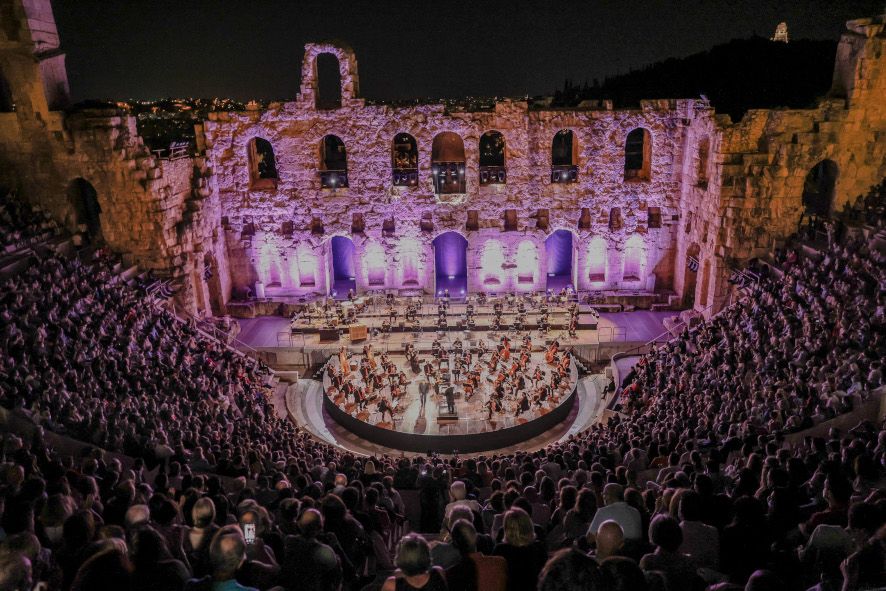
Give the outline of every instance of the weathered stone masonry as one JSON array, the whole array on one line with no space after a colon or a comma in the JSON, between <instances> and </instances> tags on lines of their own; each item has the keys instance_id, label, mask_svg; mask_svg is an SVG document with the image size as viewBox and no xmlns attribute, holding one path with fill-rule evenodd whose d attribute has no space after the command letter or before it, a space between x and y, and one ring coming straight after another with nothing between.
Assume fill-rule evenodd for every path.
<instances>
[{"instance_id":1,"label":"weathered stone masonry","mask_svg":"<svg viewBox=\"0 0 886 591\"><path fill-rule=\"evenodd\" d=\"M97 192L103 239L134 262L175 278L182 287L177 298L194 312L222 314L227 300L259 282L284 294L329 293L332 268L331 237L344 235L354 241L356 288L434 291L433 239L445 232L458 232L468 240L469 291L528 291L546 288L545 239L558 229L573 233L573 279L579 290L613 290L618 294L657 294L643 301L681 301L700 310L723 305L729 268L770 249L793 230L802 212L803 184L811 168L827 158L839 169L832 204L837 209L886 175L886 87L883 17L850 21L839 46L832 93L813 110L753 110L735 124L699 99L644 101L638 110L614 109L607 103L557 110L524 101L499 101L491 111L448 110L444 105L368 105L360 98L356 56L347 48L316 44L306 47L299 98L262 109L215 113L198 127L198 156L176 160L160 159L147 150L125 110L62 111L68 92L63 59L48 0L0 0L0 71L11 90L15 111L0 114L0 183L45 208L73 228L78 222L72 181L84 178ZM432 144L443 132L457 133L464 145L464 193L436 194L433 181ZM479 137L494 129L505 139L506 184L480 185ZM341 139L346 149L348 188L321 188L322 138L331 134ZM338 58L342 92L340 108L316 108L317 57L326 52ZM418 147L418 184L394 187L391 157L394 136L410 133ZM552 183L552 140L564 128L573 131L577 183ZM625 139L638 127L648 131L648 180L625 180ZM255 183L254 138L268 140L273 150L277 178ZM698 273L688 270L687 258L698 260ZM517 224L505 231L506 215Z\"/></svg>"}]
</instances>

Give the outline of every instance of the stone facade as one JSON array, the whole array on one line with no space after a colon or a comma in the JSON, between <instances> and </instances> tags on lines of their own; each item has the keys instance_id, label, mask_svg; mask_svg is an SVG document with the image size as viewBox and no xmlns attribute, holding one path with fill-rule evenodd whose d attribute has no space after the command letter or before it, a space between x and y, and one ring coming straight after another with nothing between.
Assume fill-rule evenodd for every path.
<instances>
[{"instance_id":1,"label":"stone facade","mask_svg":"<svg viewBox=\"0 0 886 591\"><path fill-rule=\"evenodd\" d=\"M48 0L0 0L0 12L19 26L0 29L0 71L11 88L15 111L0 114L0 185L12 187L74 228L80 222L74 180L85 179L96 192L103 238L133 262L177 279L179 301L194 313L220 314L229 300L260 284L274 295L326 294L333 290L333 237L346 237L354 246L352 275L358 290L383 289L432 292L437 288L433 241L446 232L457 232L467 240L468 292L541 291L547 286L547 239L560 229L571 234L572 283L581 291L604 290L622 294L654 294L645 301L678 301L701 310L719 308L727 291L729 269L770 249L793 230L802 213L803 185L811 167L830 158L838 169L833 206L838 207L886 175L886 83L883 18L850 21L839 46L833 91L815 110L753 110L735 124L699 99L643 101L638 110L613 109L609 102L559 110L525 101L499 100L493 108L473 111L437 104L405 106L367 104L360 97L356 55L348 48L325 44L307 45L298 99L244 112L218 112L197 126L198 156L171 160L150 153L137 133L134 119L121 110L59 111L68 96L63 61ZM463 192L436 193L431 146L442 133L455 133L464 145ZM506 184L480 184L480 136L492 130L503 134ZM418 147L418 182L397 187L392 179L392 148L395 135L409 133ZM323 140L328 134L338 136L347 151L347 187L323 188ZM317 108L317 60L328 53L338 61L342 98L337 108ZM552 183L552 141L560 130L573 131L576 183ZM625 146L629 132L647 130L643 175L625 180ZM276 169L273 174L258 173L255 139L270 142Z\"/></svg>"}]
</instances>

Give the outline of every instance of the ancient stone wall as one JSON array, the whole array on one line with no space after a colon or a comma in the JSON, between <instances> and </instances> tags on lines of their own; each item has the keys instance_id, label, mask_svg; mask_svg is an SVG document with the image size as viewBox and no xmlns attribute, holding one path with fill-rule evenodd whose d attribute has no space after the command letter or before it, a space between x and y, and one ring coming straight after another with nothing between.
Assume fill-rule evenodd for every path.
<instances>
[{"instance_id":1,"label":"ancient stone wall","mask_svg":"<svg viewBox=\"0 0 886 591\"><path fill-rule=\"evenodd\" d=\"M711 120L713 110L692 100L644 102L642 110L575 109L571 110L531 109L527 102L501 101L490 111L448 111L442 104L399 107L366 104L350 95L356 79L356 61L347 49L333 48L342 63L342 108L318 111L314 98L315 80L302 81L303 95L295 102L274 104L268 110L214 114L205 125L206 156L214 172L225 219L235 287L244 288L260 281L296 293L325 293L329 290L330 238L337 235L350 237L356 246L357 288L390 288L418 287L429 293L434 289L432 240L443 232L457 231L468 240L469 291L544 290L546 277L544 240L559 228L573 232L575 278L578 289L669 290L673 284L673 219L679 217L681 159L688 129ZM435 135L454 131L464 143L467 191L454 195L434 193L431 148ZM504 134L507 184L482 186L479 181L479 142L481 134L494 130ZM626 135L635 128L647 129L651 138L651 172L649 181L633 182L624 180L624 151ZM399 188L392 183L392 142L397 134L406 132L415 138L418 148L419 185ZM571 129L577 142L578 183L551 183L551 142L560 129ZM346 147L349 188L321 188L321 142L328 133L340 137ZM272 186L254 187L250 177L250 142L258 137L272 144L279 178ZM517 252L524 240L532 244L539 263L530 281L517 279ZM604 239L605 280L590 281L588 247L596 236ZM625 246L631 238L640 251L642 276L625 281L622 271ZM484 279L483 256L491 239L500 242L501 256L487 256L501 267L487 283ZM367 266L380 258L393 264L381 283L369 284ZM405 286L399 261L418 255L419 277ZM307 47L303 74L313 76L316 56L330 47ZM503 223L506 209L516 211L517 230L504 232ZM664 223L658 228L648 228L649 208L657 208ZM609 229L611 209L621 208L622 228ZM356 235L351 231L355 213L361 215L366 228ZM468 211L478 212L478 229L467 229ZM582 208L590 210L590 224L579 229ZM539 229L539 210L546 210L548 225ZM367 263L361 255L368 250L374 254ZM304 265L315 265L314 273L304 273ZM524 256L533 256L533 248L523 247ZM309 279L303 287L299 275Z\"/></svg>"},{"instance_id":2,"label":"ancient stone wall","mask_svg":"<svg viewBox=\"0 0 886 591\"><path fill-rule=\"evenodd\" d=\"M49 0L0 0L0 73L12 91L11 112L0 112L0 185L12 187L74 229L79 224L76 187L88 182L101 209L100 230L110 246L144 267L175 278L181 302L192 312L223 314L228 299L260 284L279 294L327 294L333 287L332 238L341 235L354 243L353 277L358 290L395 289L432 293L435 289L434 238L455 231L467 240L468 291L536 291L547 287L551 238L559 229L571 235L572 280L578 289L670 295L697 309L713 311L724 303L729 270L750 257L766 253L794 230L801 215L807 174L818 163L829 159L837 171L832 207L837 209L886 175L886 63L882 17L851 21L839 45L832 94L811 110L751 110L738 124L716 115L704 100L646 100L638 110L613 110L609 102L559 110L523 101L502 100L486 111L436 105L369 105L360 98L356 56L350 49L329 44L307 45L298 99L244 112L220 112L197 126L198 156L172 160L150 153L136 131L134 119L119 109L60 112L67 99L67 80ZM464 192L438 195L433 182L432 144L444 132L456 133L464 145ZM480 136L494 129L504 137L507 183L480 185ZM321 144L328 133L338 136L346 147L348 187L321 187ZM418 146L418 182L413 186L393 186L392 142L399 133L410 133ZM574 132L577 183L552 183L552 140L563 128ZM339 61L341 107L318 110L317 58L327 52ZM625 180L625 144L628 133L640 127L649 133L647 180ZM271 142L277 178L256 180L252 140Z\"/></svg>"}]
</instances>

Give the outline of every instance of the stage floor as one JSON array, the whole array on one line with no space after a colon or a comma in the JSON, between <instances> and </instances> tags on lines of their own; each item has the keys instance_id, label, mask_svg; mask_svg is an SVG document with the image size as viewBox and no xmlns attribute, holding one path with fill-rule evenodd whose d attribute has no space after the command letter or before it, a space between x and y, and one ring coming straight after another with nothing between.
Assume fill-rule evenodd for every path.
<instances>
[{"instance_id":1,"label":"stage floor","mask_svg":"<svg viewBox=\"0 0 886 591\"><path fill-rule=\"evenodd\" d=\"M553 330L548 333L549 338L559 338L561 343L584 344L592 344L617 341L630 342L647 342L659 336L666 331L663 320L676 314L672 311L654 311L639 310L630 312L600 313L597 330L579 330L577 339L567 339L564 331ZM317 348L321 346L318 334L292 334L289 318L275 316L264 316L255 318L242 318L236 319L240 326L240 332L236 338L249 346L258 349L305 347ZM417 343L414 333L393 333L371 342L384 344L385 348L401 347L406 343ZM430 330L425 330L418 339L418 344L429 346L436 337L436 333ZM487 332L473 331L473 338L485 338L492 341ZM339 342L323 346L337 350ZM449 339L454 340L459 333L451 331ZM352 345L362 347L362 343ZM534 330L533 336L539 334ZM340 344L348 344L346 340Z\"/></svg>"},{"instance_id":2,"label":"stage floor","mask_svg":"<svg viewBox=\"0 0 886 591\"><path fill-rule=\"evenodd\" d=\"M486 404L490 397L493 389L488 370L484 362L479 388L469 400L465 400L462 382L455 384L458 420L439 422L440 407L445 408L444 396L435 396L432 388L429 392L425 404L421 404L418 385L425 380L424 374L411 372L404 355L389 355L389 359L405 372L409 381L405 393L396 403L393 424L387 414L384 421L373 403L368 404L365 411L358 411L351 402L345 403L343 396L334 394L332 398L342 410L360 420L374 426L399 432L420 435L458 435L488 433L525 424L548 413L565 401L574 388L578 377L574 362L570 367L570 376L558 392L555 400L538 407L533 405L529 411L515 417L516 400L505 400L503 411L489 415ZM547 381L555 368L546 364L543 353L533 353L526 374L531 376L537 366L545 372ZM330 389L330 379L324 375L323 382L324 388ZM381 389L385 398L389 398L389 387ZM358 362L359 356L351 356L350 361L352 365ZM422 354L420 367L430 357ZM492 354L488 352L483 361L488 362ZM337 356L330 361L338 368ZM527 383L527 391L531 393L531 383ZM355 370L350 376L360 378ZM450 358L450 367L454 367L454 360Z\"/></svg>"}]
</instances>

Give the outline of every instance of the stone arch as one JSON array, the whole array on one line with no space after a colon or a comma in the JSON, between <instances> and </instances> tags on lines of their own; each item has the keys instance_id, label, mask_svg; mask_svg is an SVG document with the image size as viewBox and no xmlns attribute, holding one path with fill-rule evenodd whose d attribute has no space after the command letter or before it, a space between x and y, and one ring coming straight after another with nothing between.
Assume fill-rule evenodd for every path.
<instances>
[{"instance_id":1,"label":"stone arch","mask_svg":"<svg viewBox=\"0 0 886 591\"><path fill-rule=\"evenodd\" d=\"M539 257L537 245L531 240L527 239L519 243L515 254L516 280L518 285L526 285L531 286L535 284L539 268Z\"/></svg>"},{"instance_id":2,"label":"stone arch","mask_svg":"<svg viewBox=\"0 0 886 591\"><path fill-rule=\"evenodd\" d=\"M630 131L626 136L625 143L624 181L649 181L651 176L652 138L650 133L646 128L639 127Z\"/></svg>"},{"instance_id":3,"label":"stone arch","mask_svg":"<svg viewBox=\"0 0 886 591\"><path fill-rule=\"evenodd\" d=\"M359 81L356 57L352 49L340 43L311 43L305 45L305 52L301 69L300 101L309 105L313 108L317 108L318 73L317 68L317 58L322 54L331 54L338 62L339 68L341 104L345 104L356 99L359 94Z\"/></svg>"},{"instance_id":4,"label":"stone arch","mask_svg":"<svg viewBox=\"0 0 886 591\"><path fill-rule=\"evenodd\" d=\"M371 288L376 288L383 287L386 283L386 258L384 246L375 241L369 241L365 246L361 257L367 285Z\"/></svg>"},{"instance_id":5,"label":"stone arch","mask_svg":"<svg viewBox=\"0 0 886 591\"><path fill-rule=\"evenodd\" d=\"M824 159L811 168L805 179L802 197L802 203L808 213L825 216L829 215L833 208L836 184L839 173L839 169L836 163L829 159Z\"/></svg>"},{"instance_id":6,"label":"stone arch","mask_svg":"<svg viewBox=\"0 0 886 591\"><path fill-rule=\"evenodd\" d=\"M500 240L494 239L488 239L483 244L480 259L480 278L485 290L487 287L489 291L494 291L503 286L505 278L504 266L506 259L504 244Z\"/></svg>"},{"instance_id":7,"label":"stone arch","mask_svg":"<svg viewBox=\"0 0 886 591\"><path fill-rule=\"evenodd\" d=\"M643 239L640 235L633 235L626 241L624 251L622 281L642 281L645 276L646 259L645 246Z\"/></svg>"},{"instance_id":8,"label":"stone arch","mask_svg":"<svg viewBox=\"0 0 886 591\"><path fill-rule=\"evenodd\" d=\"M99 240L102 236L101 215L102 211L96 190L92 184L80 176L69 183L67 190L67 196L69 204L73 210L75 224L79 226L85 226L91 240Z\"/></svg>"},{"instance_id":9,"label":"stone arch","mask_svg":"<svg viewBox=\"0 0 886 591\"><path fill-rule=\"evenodd\" d=\"M339 59L333 53L323 52L317 55L315 64L316 80L315 107L319 110L328 110L340 108L342 104L342 78Z\"/></svg>"},{"instance_id":10,"label":"stone arch","mask_svg":"<svg viewBox=\"0 0 886 591\"><path fill-rule=\"evenodd\" d=\"M419 154L415 138L410 133L398 133L394 138L392 142L392 168L393 182L394 186L418 186L418 170Z\"/></svg>"},{"instance_id":11,"label":"stone arch","mask_svg":"<svg viewBox=\"0 0 886 591\"><path fill-rule=\"evenodd\" d=\"M588 280L593 283L601 283L606 281L606 276L608 253L608 244L605 238L601 236L595 236L588 244L587 256Z\"/></svg>"},{"instance_id":12,"label":"stone arch","mask_svg":"<svg viewBox=\"0 0 886 591\"><path fill-rule=\"evenodd\" d=\"M12 88L1 67L0 69L0 112L13 112L15 109L15 104L12 92Z\"/></svg>"},{"instance_id":13,"label":"stone arch","mask_svg":"<svg viewBox=\"0 0 886 591\"><path fill-rule=\"evenodd\" d=\"M435 192L439 194L456 193L466 193L465 154L464 143L461 137L453 132L448 131L439 133L433 138L431 158Z\"/></svg>"},{"instance_id":14,"label":"stone arch","mask_svg":"<svg viewBox=\"0 0 886 591\"><path fill-rule=\"evenodd\" d=\"M272 144L266 139L259 137L255 137L249 141L248 156L250 171L250 187L253 189L271 189L275 188L279 179L275 156Z\"/></svg>"}]
</instances>

